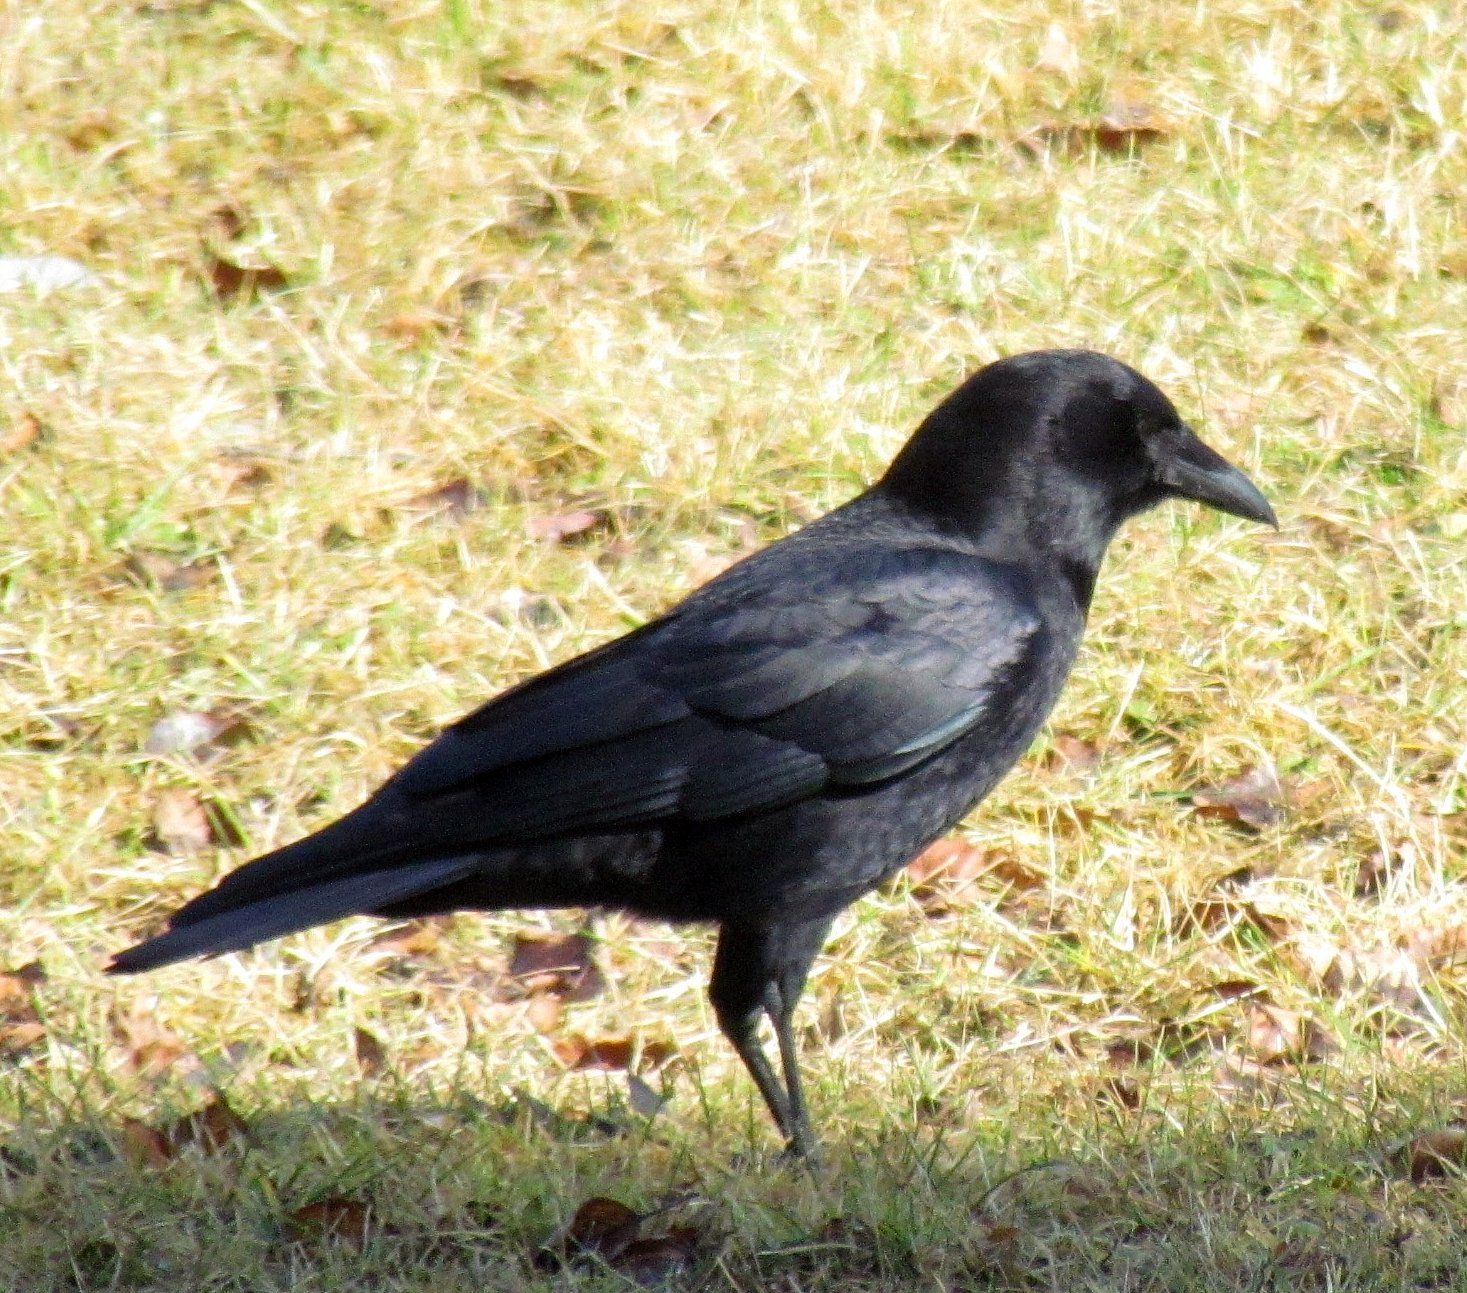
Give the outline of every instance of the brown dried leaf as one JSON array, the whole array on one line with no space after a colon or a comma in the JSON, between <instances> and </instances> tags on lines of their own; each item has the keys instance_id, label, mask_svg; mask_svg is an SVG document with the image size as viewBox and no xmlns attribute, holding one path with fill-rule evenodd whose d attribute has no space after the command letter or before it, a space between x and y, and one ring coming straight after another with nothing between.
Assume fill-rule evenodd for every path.
<instances>
[{"instance_id":1,"label":"brown dried leaf","mask_svg":"<svg viewBox=\"0 0 1467 1293\"><path fill-rule=\"evenodd\" d=\"M612 1198L597 1196L586 1200L561 1232L539 1250L534 1264L541 1269L557 1269L580 1257L595 1256L612 1263L632 1243L637 1240L643 1217L628 1206Z\"/></svg>"},{"instance_id":2,"label":"brown dried leaf","mask_svg":"<svg viewBox=\"0 0 1467 1293\"><path fill-rule=\"evenodd\" d=\"M386 320L380 326L380 331L389 338L405 342L418 342L429 336L442 333L454 324L451 317L434 311L405 311Z\"/></svg>"},{"instance_id":3,"label":"brown dried leaf","mask_svg":"<svg viewBox=\"0 0 1467 1293\"><path fill-rule=\"evenodd\" d=\"M210 473L228 493L255 490L270 483L277 477L279 465L263 452L243 448L225 449L221 458L209 464Z\"/></svg>"},{"instance_id":4,"label":"brown dried leaf","mask_svg":"<svg viewBox=\"0 0 1467 1293\"><path fill-rule=\"evenodd\" d=\"M1459 964L1467 954L1467 925L1444 922L1436 925L1412 928L1404 932L1398 940L1399 945L1417 966L1439 971Z\"/></svg>"},{"instance_id":5,"label":"brown dried leaf","mask_svg":"<svg viewBox=\"0 0 1467 1293\"><path fill-rule=\"evenodd\" d=\"M1303 1014L1264 1002L1253 1002L1248 1005L1246 1045L1252 1060L1259 1064L1272 1066L1321 1060L1339 1048L1319 1022Z\"/></svg>"},{"instance_id":6,"label":"brown dried leaf","mask_svg":"<svg viewBox=\"0 0 1467 1293\"><path fill-rule=\"evenodd\" d=\"M934 917L946 915L978 902L984 892L977 882L985 877L1001 881L1013 892L1022 893L1044 887L1047 878L1006 852L978 847L957 838L949 838L935 842L907 867L912 881L911 893L927 915Z\"/></svg>"},{"instance_id":7,"label":"brown dried leaf","mask_svg":"<svg viewBox=\"0 0 1467 1293\"><path fill-rule=\"evenodd\" d=\"M642 1070L655 1069L668 1061L676 1051L670 1043L653 1041L639 1044L632 1037L589 1039L576 1033L553 1042L552 1048L558 1059L568 1068L579 1071L592 1070L617 1071L630 1069L634 1059L640 1057Z\"/></svg>"},{"instance_id":8,"label":"brown dried leaf","mask_svg":"<svg viewBox=\"0 0 1467 1293\"><path fill-rule=\"evenodd\" d=\"M1415 1136L1398 1151L1396 1157L1399 1165L1404 1168L1412 1181L1419 1183L1431 1178L1460 1174L1467 1165L1467 1128L1454 1125Z\"/></svg>"},{"instance_id":9,"label":"brown dried leaf","mask_svg":"<svg viewBox=\"0 0 1467 1293\"><path fill-rule=\"evenodd\" d=\"M571 1002L589 1001L605 989L605 981L592 958L593 943L590 937L582 933L568 935L523 933L516 936L508 971L523 994L551 993Z\"/></svg>"},{"instance_id":10,"label":"brown dried leaf","mask_svg":"<svg viewBox=\"0 0 1467 1293\"><path fill-rule=\"evenodd\" d=\"M32 961L12 971L0 972L0 1020L35 1016L33 997L35 988L46 981L47 976L38 961Z\"/></svg>"},{"instance_id":11,"label":"brown dried leaf","mask_svg":"<svg viewBox=\"0 0 1467 1293\"><path fill-rule=\"evenodd\" d=\"M123 1117L118 1125L121 1135L123 1157L136 1166L154 1168L166 1166L174 1158L175 1150L164 1133L136 1118Z\"/></svg>"},{"instance_id":12,"label":"brown dried leaf","mask_svg":"<svg viewBox=\"0 0 1467 1293\"><path fill-rule=\"evenodd\" d=\"M1092 150L1113 155L1130 155L1169 136L1175 127L1146 104L1118 103L1096 118L1079 122L1051 122L1040 126L1017 139L1018 146L1032 153L1058 151L1071 156L1083 156Z\"/></svg>"},{"instance_id":13,"label":"brown dried leaf","mask_svg":"<svg viewBox=\"0 0 1467 1293\"><path fill-rule=\"evenodd\" d=\"M391 928L371 939L371 946L403 957L430 957L436 954L440 947L445 917L425 917L412 920Z\"/></svg>"},{"instance_id":14,"label":"brown dried leaf","mask_svg":"<svg viewBox=\"0 0 1467 1293\"><path fill-rule=\"evenodd\" d=\"M564 1003L560 997L542 993L531 997L526 1006L526 1016L532 1027L543 1033L549 1033L558 1028L564 1013Z\"/></svg>"},{"instance_id":15,"label":"brown dried leaf","mask_svg":"<svg viewBox=\"0 0 1467 1293\"><path fill-rule=\"evenodd\" d=\"M248 1137L248 1125L230 1106L222 1095L216 1092L201 1108L179 1119L162 1133L167 1143L175 1154L190 1145L197 1146L203 1153L212 1155L219 1152L230 1143Z\"/></svg>"},{"instance_id":16,"label":"brown dried leaf","mask_svg":"<svg viewBox=\"0 0 1467 1293\"><path fill-rule=\"evenodd\" d=\"M1121 1039L1108 1043L1105 1048L1106 1063L1116 1068L1126 1068L1150 1064L1155 1054L1155 1049L1151 1042L1139 1037L1133 1038Z\"/></svg>"},{"instance_id":17,"label":"brown dried leaf","mask_svg":"<svg viewBox=\"0 0 1467 1293\"><path fill-rule=\"evenodd\" d=\"M249 720L242 714L224 708L206 712L182 710L173 712L156 721L150 729L144 747L144 753L157 756L185 753L204 753L242 738L249 730Z\"/></svg>"},{"instance_id":18,"label":"brown dried leaf","mask_svg":"<svg viewBox=\"0 0 1467 1293\"><path fill-rule=\"evenodd\" d=\"M163 790L154 806L153 827L157 842L167 852L176 856L186 855L205 848L215 840L213 826L203 805L191 791L179 786Z\"/></svg>"},{"instance_id":19,"label":"brown dried leaf","mask_svg":"<svg viewBox=\"0 0 1467 1293\"><path fill-rule=\"evenodd\" d=\"M1219 981L1211 985L1208 990L1212 994L1224 1000L1233 1000L1266 995L1266 989L1256 982L1248 979L1237 978Z\"/></svg>"},{"instance_id":20,"label":"brown dried leaf","mask_svg":"<svg viewBox=\"0 0 1467 1293\"><path fill-rule=\"evenodd\" d=\"M908 864L907 872L915 888L929 882L945 879L954 883L964 883L984 873L988 868L988 851L956 837L948 837L935 842Z\"/></svg>"},{"instance_id":21,"label":"brown dried leaf","mask_svg":"<svg viewBox=\"0 0 1467 1293\"><path fill-rule=\"evenodd\" d=\"M1236 777L1218 786L1200 788L1192 793L1192 807L1199 816L1212 817L1237 824L1256 832L1278 824L1286 816L1287 793L1272 770L1249 766Z\"/></svg>"},{"instance_id":22,"label":"brown dried leaf","mask_svg":"<svg viewBox=\"0 0 1467 1293\"><path fill-rule=\"evenodd\" d=\"M210 560L183 562L161 553L138 551L130 555L122 569L127 580L140 586L167 592L180 592L202 586L215 576L218 567Z\"/></svg>"},{"instance_id":23,"label":"brown dried leaf","mask_svg":"<svg viewBox=\"0 0 1467 1293\"><path fill-rule=\"evenodd\" d=\"M333 1196L289 1212L285 1218L286 1229L293 1241L300 1243L327 1239L339 1242L356 1251L363 1249L375 1227L370 1207L362 1201L342 1196Z\"/></svg>"},{"instance_id":24,"label":"brown dried leaf","mask_svg":"<svg viewBox=\"0 0 1467 1293\"><path fill-rule=\"evenodd\" d=\"M674 1227L665 1235L635 1240L625 1246L611 1264L617 1272L639 1286L650 1287L664 1284L673 1277L687 1271L697 1260L701 1243L700 1234L693 1227Z\"/></svg>"},{"instance_id":25,"label":"brown dried leaf","mask_svg":"<svg viewBox=\"0 0 1467 1293\"><path fill-rule=\"evenodd\" d=\"M406 506L411 509L429 512L454 520L461 519L480 509L487 500L487 494L466 478L459 477L409 500Z\"/></svg>"},{"instance_id":26,"label":"brown dried leaf","mask_svg":"<svg viewBox=\"0 0 1467 1293\"><path fill-rule=\"evenodd\" d=\"M387 1062L386 1049L381 1040L370 1031L360 1026L355 1026L353 1032L353 1040L355 1057L362 1072L370 1077L381 1073Z\"/></svg>"},{"instance_id":27,"label":"brown dried leaf","mask_svg":"<svg viewBox=\"0 0 1467 1293\"><path fill-rule=\"evenodd\" d=\"M37 1020L7 1020L0 1023L0 1056L9 1059L14 1058L34 1048L45 1039L46 1031L43 1025Z\"/></svg>"},{"instance_id":28,"label":"brown dried leaf","mask_svg":"<svg viewBox=\"0 0 1467 1293\"><path fill-rule=\"evenodd\" d=\"M140 1013L135 1013L125 1019L113 1017L114 1030L126 1051L127 1062L140 1076L156 1077L180 1065L186 1069L197 1067L197 1060L191 1055L182 1039L152 1019Z\"/></svg>"},{"instance_id":29,"label":"brown dried leaf","mask_svg":"<svg viewBox=\"0 0 1467 1293\"><path fill-rule=\"evenodd\" d=\"M39 444L47 430L41 421L31 412L23 410L11 418L8 428L0 431L0 455L10 455Z\"/></svg>"},{"instance_id":30,"label":"brown dried leaf","mask_svg":"<svg viewBox=\"0 0 1467 1293\"><path fill-rule=\"evenodd\" d=\"M1095 1095L1101 1100L1131 1111L1140 1108L1142 1101L1140 1088L1134 1079L1122 1076L1103 1076L1095 1088Z\"/></svg>"},{"instance_id":31,"label":"brown dried leaf","mask_svg":"<svg viewBox=\"0 0 1467 1293\"><path fill-rule=\"evenodd\" d=\"M250 298L263 291L280 291L290 286L288 276L276 266L267 264L257 267L240 265L235 260L210 251L207 260L207 280L216 297L222 301Z\"/></svg>"},{"instance_id":32,"label":"brown dried leaf","mask_svg":"<svg viewBox=\"0 0 1467 1293\"><path fill-rule=\"evenodd\" d=\"M581 509L560 513L539 515L529 518L528 527L531 537L552 542L560 542L575 536L585 535L608 524L609 518L606 512Z\"/></svg>"},{"instance_id":33,"label":"brown dried leaf","mask_svg":"<svg viewBox=\"0 0 1467 1293\"><path fill-rule=\"evenodd\" d=\"M1077 778L1084 778L1094 773L1100 762L1100 751L1095 743L1067 733L1061 733L1055 737L1044 763L1050 770Z\"/></svg>"}]
</instances>

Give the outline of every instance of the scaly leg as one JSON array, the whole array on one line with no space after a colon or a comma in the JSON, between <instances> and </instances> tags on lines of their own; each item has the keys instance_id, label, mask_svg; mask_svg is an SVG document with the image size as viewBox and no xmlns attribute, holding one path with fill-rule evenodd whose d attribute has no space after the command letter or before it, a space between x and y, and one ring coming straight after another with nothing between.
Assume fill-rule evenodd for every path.
<instances>
[{"instance_id":1,"label":"scaly leg","mask_svg":"<svg viewBox=\"0 0 1467 1293\"><path fill-rule=\"evenodd\" d=\"M830 921L823 919L795 924L727 924L722 928L710 985L710 995L721 1027L749 1071L794 1155L813 1160L817 1151L801 1083L792 1024L794 1009L802 992L811 963L826 939ZM760 1017L767 1014L775 1028L784 1080L781 1085L757 1037Z\"/></svg>"}]
</instances>

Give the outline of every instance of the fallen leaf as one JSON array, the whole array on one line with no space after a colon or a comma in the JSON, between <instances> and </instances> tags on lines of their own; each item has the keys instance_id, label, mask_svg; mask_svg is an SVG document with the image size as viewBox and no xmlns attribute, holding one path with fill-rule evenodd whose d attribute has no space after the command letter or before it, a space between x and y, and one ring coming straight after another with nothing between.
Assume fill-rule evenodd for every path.
<instances>
[{"instance_id":1,"label":"fallen leaf","mask_svg":"<svg viewBox=\"0 0 1467 1293\"><path fill-rule=\"evenodd\" d=\"M46 1033L45 1027L37 1020L0 1021L0 1058L13 1059L36 1047L45 1039Z\"/></svg>"},{"instance_id":2,"label":"fallen leaf","mask_svg":"<svg viewBox=\"0 0 1467 1293\"><path fill-rule=\"evenodd\" d=\"M460 477L410 499L407 506L415 510L425 511L455 519L460 519L478 510L487 500L488 494L465 478Z\"/></svg>"},{"instance_id":3,"label":"fallen leaf","mask_svg":"<svg viewBox=\"0 0 1467 1293\"><path fill-rule=\"evenodd\" d=\"M197 1110L180 1118L164 1132L165 1139L175 1153L190 1145L197 1146L204 1154L216 1154L233 1141L248 1138L248 1127L244 1120L232 1109L222 1095L216 1092L207 1103Z\"/></svg>"},{"instance_id":4,"label":"fallen leaf","mask_svg":"<svg viewBox=\"0 0 1467 1293\"><path fill-rule=\"evenodd\" d=\"M362 1201L342 1196L333 1196L296 1209L285 1216L286 1229L292 1240L299 1243L324 1239L337 1241L356 1251L363 1249L375 1227L370 1207Z\"/></svg>"},{"instance_id":5,"label":"fallen leaf","mask_svg":"<svg viewBox=\"0 0 1467 1293\"><path fill-rule=\"evenodd\" d=\"M1278 915L1261 908L1257 903L1243 900L1229 894L1213 894L1199 899L1181 912L1175 923L1175 932L1181 937L1230 930L1242 925L1250 926L1270 941L1277 941L1290 933L1289 923Z\"/></svg>"},{"instance_id":6,"label":"fallen leaf","mask_svg":"<svg viewBox=\"0 0 1467 1293\"><path fill-rule=\"evenodd\" d=\"M38 444L42 439L46 429L39 419L31 412L23 410L11 419L8 428L0 432L0 455L10 455Z\"/></svg>"},{"instance_id":7,"label":"fallen leaf","mask_svg":"<svg viewBox=\"0 0 1467 1293\"><path fill-rule=\"evenodd\" d=\"M947 915L978 902L984 892L977 882L989 878L1003 883L1011 892L1022 893L1042 888L1047 884L1046 877L1004 851L979 847L955 837L937 841L908 865L907 872L911 880L911 894L928 916L937 917Z\"/></svg>"},{"instance_id":8,"label":"fallen leaf","mask_svg":"<svg viewBox=\"0 0 1467 1293\"><path fill-rule=\"evenodd\" d=\"M605 981L592 958L593 942L588 935L581 933L568 935L523 933L516 935L508 972L524 995L551 993L571 1002L589 1001L604 991Z\"/></svg>"},{"instance_id":9,"label":"fallen leaf","mask_svg":"<svg viewBox=\"0 0 1467 1293\"><path fill-rule=\"evenodd\" d=\"M1332 1038L1318 1022L1304 1014L1264 1002L1253 1002L1248 1005L1246 1043L1250 1058L1259 1064L1271 1066L1321 1060L1338 1049Z\"/></svg>"},{"instance_id":10,"label":"fallen leaf","mask_svg":"<svg viewBox=\"0 0 1467 1293\"><path fill-rule=\"evenodd\" d=\"M605 524L608 520L606 513L582 509L562 513L537 515L529 518L528 527L531 538L555 542L561 542L568 538L585 534Z\"/></svg>"},{"instance_id":11,"label":"fallen leaf","mask_svg":"<svg viewBox=\"0 0 1467 1293\"><path fill-rule=\"evenodd\" d=\"M1016 140L1018 146L1033 153L1058 150L1071 156L1082 156L1092 150L1113 155L1130 155L1167 137L1173 130L1172 125L1144 104L1115 104L1099 117L1079 122L1051 122L1035 128Z\"/></svg>"},{"instance_id":12,"label":"fallen leaf","mask_svg":"<svg viewBox=\"0 0 1467 1293\"><path fill-rule=\"evenodd\" d=\"M238 713L221 709L212 711L175 711L156 721L150 729L144 745L144 753L156 756L185 753L200 753L237 740L249 730L248 720Z\"/></svg>"},{"instance_id":13,"label":"fallen leaf","mask_svg":"<svg viewBox=\"0 0 1467 1293\"><path fill-rule=\"evenodd\" d=\"M955 837L948 837L935 842L908 864L906 873L916 886L939 880L946 880L951 883L965 883L984 873L989 867L989 851Z\"/></svg>"},{"instance_id":14,"label":"fallen leaf","mask_svg":"<svg viewBox=\"0 0 1467 1293\"><path fill-rule=\"evenodd\" d=\"M386 1048L379 1038L370 1031L360 1026L355 1026L353 1032L353 1039L355 1058L363 1073L369 1076L380 1074L386 1065Z\"/></svg>"},{"instance_id":15,"label":"fallen leaf","mask_svg":"<svg viewBox=\"0 0 1467 1293\"><path fill-rule=\"evenodd\" d=\"M1255 981L1240 978L1223 980L1212 984L1208 989L1210 993L1224 1000L1233 1000L1266 994L1266 990Z\"/></svg>"},{"instance_id":16,"label":"fallen leaf","mask_svg":"<svg viewBox=\"0 0 1467 1293\"><path fill-rule=\"evenodd\" d=\"M1411 1181L1419 1183L1431 1178L1460 1174L1467 1165L1467 1129L1460 1126L1450 1126L1415 1136L1396 1152L1396 1161L1405 1169Z\"/></svg>"},{"instance_id":17,"label":"fallen leaf","mask_svg":"<svg viewBox=\"0 0 1467 1293\"><path fill-rule=\"evenodd\" d=\"M1125 1068L1149 1064L1154 1057L1155 1049L1149 1041L1140 1037L1116 1040L1106 1044L1104 1053L1107 1063L1112 1067Z\"/></svg>"},{"instance_id":18,"label":"fallen leaf","mask_svg":"<svg viewBox=\"0 0 1467 1293\"><path fill-rule=\"evenodd\" d=\"M1467 958L1467 924L1444 920L1436 923L1410 927L1402 933L1398 940L1399 946L1416 965L1438 971L1455 966Z\"/></svg>"},{"instance_id":19,"label":"fallen leaf","mask_svg":"<svg viewBox=\"0 0 1467 1293\"><path fill-rule=\"evenodd\" d=\"M634 1240L625 1246L610 1264L621 1275L642 1287L650 1287L664 1284L674 1276L688 1270L697 1260L700 1244L699 1232L690 1227L675 1227L664 1235Z\"/></svg>"},{"instance_id":20,"label":"fallen leaf","mask_svg":"<svg viewBox=\"0 0 1467 1293\"><path fill-rule=\"evenodd\" d=\"M445 922L450 917L424 917L411 920L389 928L371 939L371 946L405 957L431 957L439 951Z\"/></svg>"},{"instance_id":21,"label":"fallen leaf","mask_svg":"<svg viewBox=\"0 0 1467 1293\"><path fill-rule=\"evenodd\" d=\"M136 1118L123 1117L119 1124L123 1156L135 1166L154 1168L166 1166L174 1158L174 1151L163 1132Z\"/></svg>"},{"instance_id":22,"label":"fallen leaf","mask_svg":"<svg viewBox=\"0 0 1467 1293\"><path fill-rule=\"evenodd\" d=\"M207 261L207 281L217 299L224 301L250 298L263 291L280 291L290 286L288 276L275 265L249 266L241 265L231 258L211 251Z\"/></svg>"},{"instance_id":23,"label":"fallen leaf","mask_svg":"<svg viewBox=\"0 0 1467 1293\"><path fill-rule=\"evenodd\" d=\"M1096 743L1062 732L1055 737L1044 763L1050 770L1079 778L1088 777L1099 767L1100 753Z\"/></svg>"},{"instance_id":24,"label":"fallen leaf","mask_svg":"<svg viewBox=\"0 0 1467 1293\"><path fill-rule=\"evenodd\" d=\"M1200 788L1192 793L1191 800L1194 811L1200 816L1215 818L1237 824L1256 832L1278 824L1286 815L1287 794L1283 786L1271 770L1250 766L1236 777L1218 786Z\"/></svg>"},{"instance_id":25,"label":"fallen leaf","mask_svg":"<svg viewBox=\"0 0 1467 1293\"><path fill-rule=\"evenodd\" d=\"M154 807L153 818L153 830L157 841L165 851L175 856L186 855L205 848L215 840L213 826L201 802L191 791L179 786L162 790Z\"/></svg>"},{"instance_id":26,"label":"fallen leaf","mask_svg":"<svg viewBox=\"0 0 1467 1293\"><path fill-rule=\"evenodd\" d=\"M226 492L254 491L274 481L279 470L279 464L264 452L241 447L225 449L219 458L208 464L213 476Z\"/></svg>"},{"instance_id":27,"label":"fallen leaf","mask_svg":"<svg viewBox=\"0 0 1467 1293\"><path fill-rule=\"evenodd\" d=\"M454 322L449 316L431 311L408 311L396 315L384 321L380 326L380 332L395 340L410 342L419 341L433 334L443 333Z\"/></svg>"},{"instance_id":28,"label":"fallen leaf","mask_svg":"<svg viewBox=\"0 0 1467 1293\"><path fill-rule=\"evenodd\" d=\"M113 1028L124 1048L128 1064L142 1077L155 1077L175 1069L191 1069L197 1067L199 1061L189 1053L183 1040L146 1014L137 1011L126 1017L113 1016Z\"/></svg>"},{"instance_id":29,"label":"fallen leaf","mask_svg":"<svg viewBox=\"0 0 1467 1293\"><path fill-rule=\"evenodd\" d=\"M32 1001L35 987L47 981L46 973L38 961L32 961L10 971L0 972L0 1018L10 1017L10 1011L18 1005L28 1011L33 1010Z\"/></svg>"},{"instance_id":30,"label":"fallen leaf","mask_svg":"<svg viewBox=\"0 0 1467 1293\"><path fill-rule=\"evenodd\" d=\"M217 565L211 560L179 561L165 554L141 551L130 555L123 567L126 577L132 582L144 587L158 589L167 592L179 592L203 586L217 575Z\"/></svg>"},{"instance_id":31,"label":"fallen leaf","mask_svg":"<svg viewBox=\"0 0 1467 1293\"><path fill-rule=\"evenodd\" d=\"M1098 1098L1130 1111L1140 1108L1142 1101L1140 1088L1133 1078L1119 1076L1103 1076L1095 1088L1095 1093Z\"/></svg>"},{"instance_id":32,"label":"fallen leaf","mask_svg":"<svg viewBox=\"0 0 1467 1293\"><path fill-rule=\"evenodd\" d=\"M561 998L552 994L541 993L531 997L526 1005L526 1016L532 1027L543 1033L553 1032L560 1024L564 1011L564 1004Z\"/></svg>"},{"instance_id":33,"label":"fallen leaf","mask_svg":"<svg viewBox=\"0 0 1467 1293\"><path fill-rule=\"evenodd\" d=\"M32 961L13 971L0 973L0 1057L9 1060L15 1059L38 1046L46 1038L46 1030L38 1016L35 1000L35 988L46 980L46 976L39 963Z\"/></svg>"},{"instance_id":34,"label":"fallen leaf","mask_svg":"<svg viewBox=\"0 0 1467 1293\"><path fill-rule=\"evenodd\" d=\"M552 1048L558 1059L569 1068L576 1071L595 1070L629 1070L634 1059L640 1057L642 1069L654 1069L667 1062L676 1051L670 1043L654 1041L639 1045L631 1038L604 1038L591 1040L577 1033L553 1042Z\"/></svg>"},{"instance_id":35,"label":"fallen leaf","mask_svg":"<svg viewBox=\"0 0 1467 1293\"><path fill-rule=\"evenodd\" d=\"M598 1196L584 1201L567 1225L540 1249L535 1258L535 1265L541 1269L558 1269L578 1257L593 1256L612 1263L638 1236L643 1216L624 1204L610 1197Z\"/></svg>"}]
</instances>

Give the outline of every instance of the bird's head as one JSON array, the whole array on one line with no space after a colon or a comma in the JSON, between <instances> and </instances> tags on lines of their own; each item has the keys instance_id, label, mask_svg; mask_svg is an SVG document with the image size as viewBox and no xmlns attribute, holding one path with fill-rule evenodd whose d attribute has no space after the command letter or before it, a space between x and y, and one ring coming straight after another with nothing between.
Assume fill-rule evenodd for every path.
<instances>
[{"instance_id":1,"label":"bird's head","mask_svg":"<svg viewBox=\"0 0 1467 1293\"><path fill-rule=\"evenodd\" d=\"M1161 390L1129 366L1094 351L1035 351L1003 359L975 373L930 414L887 471L881 487L932 516L999 549L1016 542L1033 543L1094 574L1117 527L1128 517L1170 498L1193 500L1243 518L1277 526L1273 510L1255 484L1193 433Z\"/></svg>"}]
</instances>

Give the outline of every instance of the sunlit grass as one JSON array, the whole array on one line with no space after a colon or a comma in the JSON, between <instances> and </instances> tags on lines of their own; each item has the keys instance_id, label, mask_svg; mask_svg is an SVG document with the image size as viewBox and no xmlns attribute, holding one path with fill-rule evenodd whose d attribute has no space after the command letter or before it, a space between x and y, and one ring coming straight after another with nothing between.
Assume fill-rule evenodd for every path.
<instances>
[{"instance_id":1,"label":"sunlit grass","mask_svg":"<svg viewBox=\"0 0 1467 1293\"><path fill-rule=\"evenodd\" d=\"M0 1056L0 1267L44 1288L473 1288L567 1284L532 1255L590 1194L647 1207L686 1189L713 1287L1382 1288L1460 1281L1460 1188L1408 1180L1397 1146L1462 1112L1464 728L1467 484L1462 22L1437 6L692 5L479 3L308 5L52 2L0 19L0 255L65 254L101 276L99 287L0 297L0 444L16 444L0 458L0 970L40 959L42 1041ZM360 921L138 980L105 981L100 965L225 870L348 809L445 722L518 679L636 625L737 555L851 496L956 380L999 354L1057 344L1106 349L1157 379L1208 439L1258 478L1285 522L1276 536L1178 506L1131 526L1104 571L1083 659L1050 728L1100 750L1094 773L1076 778L1036 750L967 829L1041 881L1020 889L991 874L935 918L900 881L844 917L810 984L805 1060L829 1168L818 1182L778 1164L767 1118L704 1005L709 935L598 920L606 993L549 1021L494 991L516 929L576 929L578 915L459 918L405 965ZM649 1123L629 1112L624 1074L565 1073L551 1047L569 1033L675 1042L666 1107ZM151 1167L126 1137L195 1109L217 1084L250 1125L252 1142ZM1187 792L1271 767L1294 788L1286 819L1255 834L1191 810ZM387 1231L366 1245L290 1244L285 1217L335 1195L367 1199ZM245 843L159 852L153 818L168 787L213 804ZM203 758L144 754L153 724L185 710L239 716L245 728ZM1310 1061L1273 1050L1259 995L1316 1039ZM588 509L600 523L560 544L537 536L546 519ZM435 513L424 496L462 480L479 506ZM353 1051L357 1027L384 1043L386 1068L368 1075ZM222 299L220 260L266 276ZM140 1073L150 1028L179 1053ZM608 1138L578 1121L589 1110L623 1128Z\"/></svg>"}]
</instances>

